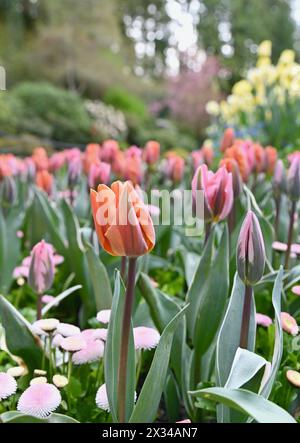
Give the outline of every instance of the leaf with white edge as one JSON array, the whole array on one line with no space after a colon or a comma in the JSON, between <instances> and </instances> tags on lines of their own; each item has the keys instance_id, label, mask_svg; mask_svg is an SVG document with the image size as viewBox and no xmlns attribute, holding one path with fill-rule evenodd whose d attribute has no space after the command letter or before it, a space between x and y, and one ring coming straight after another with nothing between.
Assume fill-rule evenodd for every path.
<instances>
[{"instance_id":1,"label":"leaf with white edge","mask_svg":"<svg viewBox=\"0 0 300 443\"><path fill-rule=\"evenodd\" d=\"M0 418L0 422L5 423L80 423L75 419L66 415L56 413L52 413L48 418L44 419L39 418L24 414L18 411L10 411L5 413L1 414Z\"/></svg>"},{"instance_id":2,"label":"leaf with white edge","mask_svg":"<svg viewBox=\"0 0 300 443\"><path fill-rule=\"evenodd\" d=\"M86 252L85 252L87 260L89 272L93 289L96 307L98 311L105 309L110 309L112 301L112 294L111 287L107 271L104 265L100 259L96 254L92 246L86 243Z\"/></svg>"},{"instance_id":3,"label":"leaf with white edge","mask_svg":"<svg viewBox=\"0 0 300 443\"><path fill-rule=\"evenodd\" d=\"M54 300L53 300L44 306L42 310L42 316L44 316L47 312L53 308L58 306L60 303L60 302L73 293L77 290L82 288L82 286L81 285L77 285L70 288L69 288L57 296L56 296Z\"/></svg>"},{"instance_id":4,"label":"leaf with white edge","mask_svg":"<svg viewBox=\"0 0 300 443\"><path fill-rule=\"evenodd\" d=\"M246 414L252 417L257 423L296 423L293 417L286 411L274 403L271 402L260 395L254 393L243 389L231 389L219 387L209 388L192 392L192 395L204 398L207 400L213 401L221 403L230 408Z\"/></svg>"},{"instance_id":5,"label":"leaf with white edge","mask_svg":"<svg viewBox=\"0 0 300 443\"><path fill-rule=\"evenodd\" d=\"M224 387L234 389L239 388L243 386L255 376L268 362L262 357L254 353L242 348L238 348L236 352L230 373Z\"/></svg>"},{"instance_id":6,"label":"leaf with white edge","mask_svg":"<svg viewBox=\"0 0 300 443\"><path fill-rule=\"evenodd\" d=\"M170 322L166 327L163 332L153 358L151 366L146 378L131 417L130 418L130 423L152 423L156 415L161 397L165 384L166 376L168 368L172 344L175 331L187 307L186 305Z\"/></svg>"},{"instance_id":7,"label":"leaf with white edge","mask_svg":"<svg viewBox=\"0 0 300 443\"><path fill-rule=\"evenodd\" d=\"M281 266L278 273L273 289L272 296L272 302L275 313L275 338L273 355L270 373L268 377L264 379L261 387L260 392L264 397L268 398L271 392L281 361L283 350L283 335L280 316L281 310L281 299L282 289L283 271L283 267Z\"/></svg>"},{"instance_id":8,"label":"leaf with white edge","mask_svg":"<svg viewBox=\"0 0 300 443\"><path fill-rule=\"evenodd\" d=\"M186 315L187 319L187 324L189 337L193 338L195 330L196 323L199 306L201 302L199 295L204 284L206 276L209 274L211 268L213 248L214 230L209 237L200 260L197 268L195 272L190 286L187 293L186 300L189 304L189 308Z\"/></svg>"},{"instance_id":9,"label":"leaf with white edge","mask_svg":"<svg viewBox=\"0 0 300 443\"><path fill-rule=\"evenodd\" d=\"M28 367L32 370L41 366L40 365L42 360L42 350L38 343L38 338L34 336L31 330L31 326L28 322L16 309L9 301L2 296L0 296L0 320L5 331L6 344L9 351L14 355L22 358Z\"/></svg>"},{"instance_id":10,"label":"leaf with white edge","mask_svg":"<svg viewBox=\"0 0 300 443\"><path fill-rule=\"evenodd\" d=\"M229 376L236 352L239 347L241 326L242 320L242 315L244 299L245 286L236 272L234 280L231 296L222 324L219 331L216 350L216 369L217 383L222 386L224 386ZM253 351L255 344L256 327L255 314L255 307L253 301L250 321L248 343L248 350Z\"/></svg>"}]
</instances>

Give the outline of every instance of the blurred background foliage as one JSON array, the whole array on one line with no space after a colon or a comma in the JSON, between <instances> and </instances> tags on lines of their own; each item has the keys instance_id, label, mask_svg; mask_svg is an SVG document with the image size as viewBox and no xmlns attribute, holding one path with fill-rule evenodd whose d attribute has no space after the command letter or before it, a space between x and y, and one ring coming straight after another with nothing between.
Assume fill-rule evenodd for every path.
<instances>
[{"instance_id":1,"label":"blurred background foliage","mask_svg":"<svg viewBox=\"0 0 300 443\"><path fill-rule=\"evenodd\" d=\"M0 63L7 71L7 91L0 94L0 130L10 135L29 134L42 140L54 140L78 144L110 137L118 138L122 143L143 144L149 138L158 139L165 148L177 146L192 150L203 141L208 120L205 105L210 100L220 100L229 93L234 83L241 78L256 58L257 46L264 39L272 40L274 60L286 48L300 49L298 29L293 13L296 5L291 0L165 0L0 0Z\"/></svg>"}]
</instances>

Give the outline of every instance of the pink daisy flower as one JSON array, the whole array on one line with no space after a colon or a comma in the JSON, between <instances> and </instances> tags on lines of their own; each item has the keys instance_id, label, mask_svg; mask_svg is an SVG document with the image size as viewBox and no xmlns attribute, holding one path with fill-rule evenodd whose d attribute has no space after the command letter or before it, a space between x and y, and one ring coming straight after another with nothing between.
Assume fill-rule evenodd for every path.
<instances>
[{"instance_id":1,"label":"pink daisy flower","mask_svg":"<svg viewBox=\"0 0 300 443\"><path fill-rule=\"evenodd\" d=\"M16 267L13 272L13 278L15 279L19 279L17 278L23 277L28 278L29 272L29 268L25 266L21 265L21 266Z\"/></svg>"},{"instance_id":2,"label":"pink daisy flower","mask_svg":"<svg viewBox=\"0 0 300 443\"><path fill-rule=\"evenodd\" d=\"M292 244L291 247L291 251L296 254L300 254L300 244Z\"/></svg>"},{"instance_id":3,"label":"pink daisy flower","mask_svg":"<svg viewBox=\"0 0 300 443\"><path fill-rule=\"evenodd\" d=\"M63 336L65 337L69 337L80 334L80 330L79 327L70 324L64 323L60 323L57 328L57 332Z\"/></svg>"},{"instance_id":4,"label":"pink daisy flower","mask_svg":"<svg viewBox=\"0 0 300 443\"><path fill-rule=\"evenodd\" d=\"M156 347L160 339L160 335L156 329L140 326L142 327L139 327L133 328L133 332L134 338L135 349L141 349L148 350Z\"/></svg>"},{"instance_id":5,"label":"pink daisy flower","mask_svg":"<svg viewBox=\"0 0 300 443\"><path fill-rule=\"evenodd\" d=\"M185 419L185 420L178 421L175 423L191 423L191 420L189 419Z\"/></svg>"},{"instance_id":6,"label":"pink daisy flower","mask_svg":"<svg viewBox=\"0 0 300 443\"><path fill-rule=\"evenodd\" d=\"M286 243L278 242L280 241L276 241L272 243L272 248L277 251L280 252L286 252L287 248L287 244Z\"/></svg>"},{"instance_id":7,"label":"pink daisy flower","mask_svg":"<svg viewBox=\"0 0 300 443\"><path fill-rule=\"evenodd\" d=\"M60 405L61 401L61 395L58 389L52 384L44 383L40 384L34 384L30 386L24 391L19 400L18 404L17 409L24 414L27 414L41 419L46 418Z\"/></svg>"},{"instance_id":8,"label":"pink daisy flower","mask_svg":"<svg viewBox=\"0 0 300 443\"><path fill-rule=\"evenodd\" d=\"M99 408L108 412L110 411L106 388L106 384L104 384L100 386L96 394L96 400L95 398L96 404Z\"/></svg>"},{"instance_id":9,"label":"pink daisy flower","mask_svg":"<svg viewBox=\"0 0 300 443\"><path fill-rule=\"evenodd\" d=\"M260 313L256 313L256 324L260 325L264 327L267 327L271 325L272 323L272 319L268 316Z\"/></svg>"},{"instance_id":10,"label":"pink daisy flower","mask_svg":"<svg viewBox=\"0 0 300 443\"><path fill-rule=\"evenodd\" d=\"M106 341L107 333L107 329L101 328L97 328L99 329L86 329L81 332L81 335L86 341L99 339L103 341Z\"/></svg>"},{"instance_id":11,"label":"pink daisy flower","mask_svg":"<svg viewBox=\"0 0 300 443\"><path fill-rule=\"evenodd\" d=\"M75 365L79 365L93 362L98 360L103 357L104 351L104 345L102 341L100 340L92 340L88 341L85 347L79 351L75 352L72 357L72 361Z\"/></svg>"},{"instance_id":12,"label":"pink daisy flower","mask_svg":"<svg viewBox=\"0 0 300 443\"><path fill-rule=\"evenodd\" d=\"M288 370L286 374L286 377L289 382L296 387L300 388L300 373L298 371L292 370Z\"/></svg>"},{"instance_id":13,"label":"pink daisy flower","mask_svg":"<svg viewBox=\"0 0 300 443\"><path fill-rule=\"evenodd\" d=\"M111 311L110 309L105 309L107 310L102 310L97 313L97 320L102 323L104 324L108 324L110 319Z\"/></svg>"},{"instance_id":14,"label":"pink daisy flower","mask_svg":"<svg viewBox=\"0 0 300 443\"><path fill-rule=\"evenodd\" d=\"M100 386L96 394L96 400L95 398L96 404L99 408L109 412L110 410L107 394L106 388L106 384L104 382L104 384ZM135 391L135 397L134 401L136 401L137 395Z\"/></svg>"},{"instance_id":15,"label":"pink daisy flower","mask_svg":"<svg viewBox=\"0 0 300 443\"><path fill-rule=\"evenodd\" d=\"M292 290L292 291L295 295L300 296L300 286L298 285L294 286L293 286L291 290Z\"/></svg>"},{"instance_id":16,"label":"pink daisy flower","mask_svg":"<svg viewBox=\"0 0 300 443\"><path fill-rule=\"evenodd\" d=\"M14 377L13 377L9 374L8 373L0 372L0 400L6 399L7 398L15 393L17 389L17 383Z\"/></svg>"},{"instance_id":17,"label":"pink daisy flower","mask_svg":"<svg viewBox=\"0 0 300 443\"><path fill-rule=\"evenodd\" d=\"M61 340L60 347L64 350L70 352L75 352L79 351L85 347L86 345L86 341L80 336L82 335L76 335L74 336L66 337Z\"/></svg>"},{"instance_id":18,"label":"pink daisy flower","mask_svg":"<svg viewBox=\"0 0 300 443\"><path fill-rule=\"evenodd\" d=\"M61 341L62 341L64 337L60 334L56 334L53 339L52 342L52 346L55 347L60 347L61 343Z\"/></svg>"},{"instance_id":19,"label":"pink daisy flower","mask_svg":"<svg viewBox=\"0 0 300 443\"><path fill-rule=\"evenodd\" d=\"M299 330L299 328L296 321L290 314L285 312L281 312L281 322L283 330L292 335L297 335Z\"/></svg>"},{"instance_id":20,"label":"pink daisy flower","mask_svg":"<svg viewBox=\"0 0 300 443\"><path fill-rule=\"evenodd\" d=\"M41 301L42 299L42 303L46 304L50 303L55 300L55 297L50 295L43 295Z\"/></svg>"}]
</instances>

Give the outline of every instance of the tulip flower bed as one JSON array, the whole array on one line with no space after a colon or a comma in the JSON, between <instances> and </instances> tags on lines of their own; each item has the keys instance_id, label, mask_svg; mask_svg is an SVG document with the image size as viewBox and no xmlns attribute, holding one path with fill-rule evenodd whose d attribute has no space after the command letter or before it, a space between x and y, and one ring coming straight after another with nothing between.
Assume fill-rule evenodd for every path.
<instances>
[{"instance_id":1,"label":"tulip flower bed","mask_svg":"<svg viewBox=\"0 0 300 443\"><path fill-rule=\"evenodd\" d=\"M190 155L177 151L161 153L158 142L149 141L144 148L130 147L123 151L115 141L107 140L102 145L90 144L83 153L75 148L48 156L44 148L36 148L31 157L21 159L9 154L0 154L0 360L0 423L42 422L90 423L215 422L272 422L293 423L300 419L300 374L299 351L300 285L298 202L300 195L300 153L296 152L279 160L276 149L262 146L254 141L236 139L233 131L228 128L215 152L208 144ZM178 209L189 212L187 217L178 217ZM185 206L183 195L191 197Z\"/></svg>"}]
</instances>

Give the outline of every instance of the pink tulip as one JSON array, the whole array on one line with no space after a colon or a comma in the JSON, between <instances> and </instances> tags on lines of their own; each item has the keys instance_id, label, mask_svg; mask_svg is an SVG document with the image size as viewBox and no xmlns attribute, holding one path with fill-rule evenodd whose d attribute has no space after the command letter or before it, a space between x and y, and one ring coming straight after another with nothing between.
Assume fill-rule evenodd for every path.
<instances>
[{"instance_id":1,"label":"pink tulip","mask_svg":"<svg viewBox=\"0 0 300 443\"><path fill-rule=\"evenodd\" d=\"M169 152L167 158L167 162L165 168L165 172L169 179L170 179L175 183L180 183L183 179L185 163L184 159L174 152Z\"/></svg>"},{"instance_id":2,"label":"pink tulip","mask_svg":"<svg viewBox=\"0 0 300 443\"><path fill-rule=\"evenodd\" d=\"M89 171L88 182L88 183L90 187L95 189L100 184L106 184L109 182L110 176L111 168L110 164L104 162L100 162L98 163L92 164Z\"/></svg>"},{"instance_id":3,"label":"pink tulip","mask_svg":"<svg viewBox=\"0 0 300 443\"><path fill-rule=\"evenodd\" d=\"M108 163L111 163L114 159L116 155L119 150L119 145L117 141L113 140L107 140L103 142L100 152L101 160Z\"/></svg>"},{"instance_id":4,"label":"pink tulip","mask_svg":"<svg viewBox=\"0 0 300 443\"><path fill-rule=\"evenodd\" d=\"M55 172L64 166L66 159L65 152L59 152L52 155L49 161L49 168L51 172Z\"/></svg>"},{"instance_id":5,"label":"pink tulip","mask_svg":"<svg viewBox=\"0 0 300 443\"><path fill-rule=\"evenodd\" d=\"M152 165L158 162L160 154L160 144L156 141L148 141L145 146L143 153L143 158L146 163L150 165Z\"/></svg>"},{"instance_id":6,"label":"pink tulip","mask_svg":"<svg viewBox=\"0 0 300 443\"><path fill-rule=\"evenodd\" d=\"M248 211L241 228L237 245L237 270L240 278L245 284L251 286L259 281L264 273L265 261L265 249L264 242L259 222L256 216L252 211Z\"/></svg>"},{"instance_id":7,"label":"pink tulip","mask_svg":"<svg viewBox=\"0 0 300 443\"><path fill-rule=\"evenodd\" d=\"M224 220L228 215L231 210L233 203L233 191L232 174L227 171L225 167L220 167L216 173L209 171L206 164L202 164L197 170L192 181L192 188L194 203L196 200L196 191L203 191L204 195L204 216L207 221L217 221Z\"/></svg>"},{"instance_id":8,"label":"pink tulip","mask_svg":"<svg viewBox=\"0 0 300 443\"><path fill-rule=\"evenodd\" d=\"M195 150L191 153L193 168L194 172L195 171L199 168L200 165L204 163L203 156L201 150Z\"/></svg>"},{"instance_id":9,"label":"pink tulip","mask_svg":"<svg viewBox=\"0 0 300 443\"><path fill-rule=\"evenodd\" d=\"M41 295L50 288L53 282L54 278L54 260L53 247L43 240L35 245L31 253L31 261L29 269L28 283L36 293Z\"/></svg>"}]
</instances>

